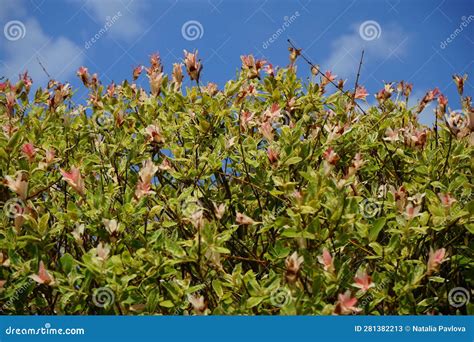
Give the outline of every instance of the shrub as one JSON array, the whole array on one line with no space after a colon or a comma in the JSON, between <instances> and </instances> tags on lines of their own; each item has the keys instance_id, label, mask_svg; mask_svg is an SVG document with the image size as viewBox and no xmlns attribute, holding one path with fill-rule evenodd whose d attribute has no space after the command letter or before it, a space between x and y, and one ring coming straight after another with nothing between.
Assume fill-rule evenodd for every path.
<instances>
[{"instance_id":1,"label":"shrub","mask_svg":"<svg viewBox=\"0 0 474 342\"><path fill-rule=\"evenodd\" d=\"M16 84L6 81L0 84L0 110L3 133L0 137L1 178L0 199L4 202L0 230L0 298L3 312L9 314L361 314L474 314L472 305L458 305L450 290L459 286L468 297L474 278L472 201L473 129L471 98L463 95L463 77L454 77L459 89L463 111L451 112L445 97L433 89L413 108L407 106L412 87L408 83L387 84L376 95L376 105L368 106L365 88L358 86L355 93L329 72L323 74L314 66L308 83L296 77L295 61L300 51L292 50L290 67L277 69L251 56L244 56L242 71L220 91L215 84L200 85L201 65L195 53L186 53L184 68L192 80L183 92L183 65L175 63L171 79L164 72L158 55L152 56L149 68L136 67L132 81L105 86L84 67L77 72L90 94L86 105L75 104L70 85L53 81L30 95L31 79L25 73ZM437 101L433 129L419 124L418 115L428 103ZM144 70L151 85L148 92L134 82Z\"/></svg>"}]
</instances>

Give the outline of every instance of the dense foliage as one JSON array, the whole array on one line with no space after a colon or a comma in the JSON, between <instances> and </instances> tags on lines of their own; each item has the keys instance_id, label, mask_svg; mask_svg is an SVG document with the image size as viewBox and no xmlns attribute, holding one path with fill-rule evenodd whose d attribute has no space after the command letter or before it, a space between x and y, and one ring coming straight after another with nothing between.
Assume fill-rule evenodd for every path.
<instances>
[{"instance_id":1,"label":"dense foliage","mask_svg":"<svg viewBox=\"0 0 474 342\"><path fill-rule=\"evenodd\" d=\"M215 84L200 85L202 67L196 53L185 53L184 65L175 63L171 77L165 76L159 57L153 54L149 68L138 66L133 72L133 80L105 86L84 67L77 72L89 93L87 104L74 104L71 86L54 81L32 93L32 81L25 73L16 84L7 80L0 84L0 122L4 130L0 137L0 198L3 208L0 220L0 307L4 314L438 314L474 314L473 304L451 305L447 294L455 287L471 288L474 282L473 166L473 109L470 98L462 93L465 77L454 76L461 100L450 102L435 88L411 109L408 104L412 86L403 82L386 84L375 96L375 105L369 106L364 86L352 87L313 66L308 81L296 77L296 61L300 51L291 48L289 67L280 69L250 56L242 56L242 71L220 91ZM419 124L417 115L430 103L436 105L432 128ZM183 87L183 66L191 80ZM147 91L135 82L148 78Z\"/></svg>"}]
</instances>

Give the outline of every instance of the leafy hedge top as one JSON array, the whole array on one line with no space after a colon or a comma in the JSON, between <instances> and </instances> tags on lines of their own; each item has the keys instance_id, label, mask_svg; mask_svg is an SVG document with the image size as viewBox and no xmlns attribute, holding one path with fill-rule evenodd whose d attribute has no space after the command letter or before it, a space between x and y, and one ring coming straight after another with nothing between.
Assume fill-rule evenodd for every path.
<instances>
[{"instance_id":1,"label":"leafy hedge top","mask_svg":"<svg viewBox=\"0 0 474 342\"><path fill-rule=\"evenodd\" d=\"M221 90L214 84L200 85L201 64L196 53L185 52L184 64L174 64L171 77L165 75L158 55L152 55L149 68L139 66L133 70L133 81L105 86L83 66L77 73L90 92L87 106L73 103L71 86L51 80L45 89L39 88L30 102L32 81L25 72L15 85L8 80L0 84L0 119L4 134L0 136L1 177L0 198L4 205L0 223L0 302L4 313L131 314L135 313L156 314L206 313L219 314L376 314L473 313L472 306L456 308L447 302L450 288L472 286L474 278L472 200L473 109L470 97L462 95L465 77L454 76L461 98L462 111L450 112L448 101L437 89L429 91L415 108L407 108L412 86L403 82L386 84L375 96L378 104L369 108L365 101L368 92L360 85L354 91L330 72L323 73L312 64L310 80L306 83L296 77L296 60L302 51L290 48L290 67L280 69L252 56L242 56L242 71ZM437 101L434 128L421 126L416 118L428 103ZM150 82L149 92L133 82L145 71ZM183 90L183 66L194 85Z\"/></svg>"}]
</instances>

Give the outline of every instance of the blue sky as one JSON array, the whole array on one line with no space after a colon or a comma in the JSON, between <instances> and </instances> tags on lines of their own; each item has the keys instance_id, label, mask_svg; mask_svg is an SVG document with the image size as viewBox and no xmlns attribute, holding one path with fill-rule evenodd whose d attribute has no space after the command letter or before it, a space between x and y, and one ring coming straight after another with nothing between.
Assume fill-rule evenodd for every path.
<instances>
[{"instance_id":1,"label":"blue sky","mask_svg":"<svg viewBox=\"0 0 474 342\"><path fill-rule=\"evenodd\" d=\"M450 108L460 108L451 74L474 71L474 0L277 0L273 1L197 0L0 0L0 74L13 79L27 68L38 86L46 83L48 79L38 63L38 58L54 79L80 86L75 73L79 66L84 65L92 72L97 72L103 83L131 78L132 67L147 63L150 53L159 52L165 65L165 72L170 72L173 64L181 59L183 49L191 50L198 49L204 65L202 76L204 82L213 81L221 86L236 73L241 64L239 55L250 54L269 60L275 67L288 65L287 37L292 38L314 62L353 83L361 51L365 48L365 58L360 81L372 95L383 86L383 82L404 80L414 83L414 99L420 99L426 91L436 86L450 98ZM298 71L303 78L309 76L309 68L300 60ZM474 95L474 82L472 77L465 86L466 94ZM423 121L429 122L432 115L429 110L424 113ZM85 94L83 86L77 95ZM97 34L97 42L90 41ZM145 85L147 79L143 77L141 81Z\"/></svg>"}]
</instances>

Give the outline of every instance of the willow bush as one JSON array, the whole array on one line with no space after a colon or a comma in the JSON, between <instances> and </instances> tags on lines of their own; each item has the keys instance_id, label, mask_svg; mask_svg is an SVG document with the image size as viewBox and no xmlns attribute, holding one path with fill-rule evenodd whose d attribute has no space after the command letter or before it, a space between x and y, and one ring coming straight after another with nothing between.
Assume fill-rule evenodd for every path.
<instances>
[{"instance_id":1,"label":"willow bush","mask_svg":"<svg viewBox=\"0 0 474 342\"><path fill-rule=\"evenodd\" d=\"M164 74L159 55L152 55L149 67L135 67L131 81L106 85L82 66L77 73L89 93L88 102L75 103L71 85L52 80L33 94L31 78L25 73L16 83L5 79L0 85L0 119L3 131L0 137L1 199L3 208L0 221L0 302L2 314L250 314L474 314L473 305L467 302L474 279L474 232L472 190L474 108L462 89L467 76L453 76L461 98L451 102L435 88L413 107L408 106L413 85L402 82L385 84L378 93L369 95L363 86L351 86L313 65L303 80L295 74L299 50L291 49L289 67L279 68L250 56L242 56L242 70L222 88L201 82L202 66L196 52L185 52L183 63L174 64L171 76ZM434 104L433 127L421 126L417 117L429 103Z\"/></svg>"}]
</instances>

